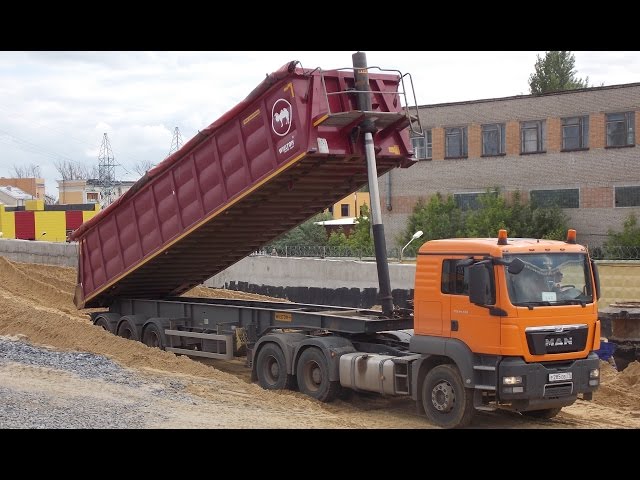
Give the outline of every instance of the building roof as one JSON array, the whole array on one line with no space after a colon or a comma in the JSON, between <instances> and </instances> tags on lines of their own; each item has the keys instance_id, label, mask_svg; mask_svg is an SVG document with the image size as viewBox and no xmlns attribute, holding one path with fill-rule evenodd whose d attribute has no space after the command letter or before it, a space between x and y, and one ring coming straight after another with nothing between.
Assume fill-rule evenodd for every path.
<instances>
[{"instance_id":1,"label":"building roof","mask_svg":"<svg viewBox=\"0 0 640 480\"><path fill-rule=\"evenodd\" d=\"M535 98L562 95L596 91L636 87L640 86L640 82L634 83L612 85L608 86L592 87L558 91L535 95L531 94L525 95L517 95L513 96L482 99L434 104L419 105L418 108L429 108L472 104L492 102L515 100L520 99Z\"/></svg>"},{"instance_id":2,"label":"building roof","mask_svg":"<svg viewBox=\"0 0 640 480\"><path fill-rule=\"evenodd\" d=\"M322 221L313 223L317 225L332 226L353 225L358 223L356 218L350 217L344 217L346 218L342 218L333 220Z\"/></svg>"},{"instance_id":3,"label":"building roof","mask_svg":"<svg viewBox=\"0 0 640 480\"><path fill-rule=\"evenodd\" d=\"M132 186L137 181L127 180L115 180L114 183L115 186ZM86 182L87 185L97 187L101 186L99 179L87 179Z\"/></svg>"},{"instance_id":4,"label":"building roof","mask_svg":"<svg viewBox=\"0 0 640 480\"><path fill-rule=\"evenodd\" d=\"M1 192L17 200L29 200L33 198L33 196L16 187L12 186L0 186L0 192Z\"/></svg>"}]
</instances>

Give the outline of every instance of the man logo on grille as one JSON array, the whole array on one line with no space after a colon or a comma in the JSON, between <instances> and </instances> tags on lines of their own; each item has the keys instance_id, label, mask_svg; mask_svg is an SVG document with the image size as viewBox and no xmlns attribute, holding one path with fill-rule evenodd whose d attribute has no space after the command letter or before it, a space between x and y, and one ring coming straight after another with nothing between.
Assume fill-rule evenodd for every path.
<instances>
[{"instance_id":1,"label":"man logo on grille","mask_svg":"<svg viewBox=\"0 0 640 480\"><path fill-rule=\"evenodd\" d=\"M287 100L282 99L278 99L274 104L272 108L272 130L279 136L284 136L288 134L290 130L292 121L292 113L293 113L291 105Z\"/></svg>"}]
</instances>

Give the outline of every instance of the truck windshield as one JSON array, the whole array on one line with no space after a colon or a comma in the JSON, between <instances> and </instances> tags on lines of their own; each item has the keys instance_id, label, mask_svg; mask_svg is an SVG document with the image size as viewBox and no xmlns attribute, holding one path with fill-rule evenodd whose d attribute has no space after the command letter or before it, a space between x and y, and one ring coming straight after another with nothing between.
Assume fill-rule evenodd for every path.
<instances>
[{"instance_id":1,"label":"truck windshield","mask_svg":"<svg viewBox=\"0 0 640 480\"><path fill-rule=\"evenodd\" d=\"M510 261L517 257L524 262L524 267L520 273L511 275L505 267L505 272L509 296L512 304L518 306L539 306L565 304L584 304L593 302L593 291L589 263L586 255L577 253L547 253L545 254L529 254L505 255L504 260Z\"/></svg>"}]
</instances>

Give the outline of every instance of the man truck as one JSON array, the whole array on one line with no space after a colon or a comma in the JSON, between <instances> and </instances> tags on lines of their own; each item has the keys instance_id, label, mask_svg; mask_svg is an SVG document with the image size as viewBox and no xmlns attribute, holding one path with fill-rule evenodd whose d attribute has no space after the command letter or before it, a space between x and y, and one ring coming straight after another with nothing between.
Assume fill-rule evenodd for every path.
<instances>
[{"instance_id":1,"label":"man truck","mask_svg":"<svg viewBox=\"0 0 640 480\"><path fill-rule=\"evenodd\" d=\"M396 308L391 297L383 227L380 219L377 177L394 168L409 168L414 162L408 130L421 131L416 111L406 102L413 89L410 75L368 66L361 51L353 55L353 68L329 70L303 68L293 61L270 75L241 102L140 179L129 191L71 235L79 247L78 281L74 298L77 308L107 307L90 313L93 323L111 333L177 354L226 360L243 353L254 378L264 389L296 389L322 402L330 402L344 390L377 392L383 395L410 397L433 424L447 428L468 426L476 410L510 409L536 417L550 418L579 398L590 400L599 383L599 359L600 323L597 316L598 274L586 248L576 243L575 231L569 230L566 241L508 238L505 230L496 238L434 240L418 249L413 308ZM382 311L273 301L188 298L181 295L368 182L372 200L372 218Z\"/></svg>"}]
</instances>

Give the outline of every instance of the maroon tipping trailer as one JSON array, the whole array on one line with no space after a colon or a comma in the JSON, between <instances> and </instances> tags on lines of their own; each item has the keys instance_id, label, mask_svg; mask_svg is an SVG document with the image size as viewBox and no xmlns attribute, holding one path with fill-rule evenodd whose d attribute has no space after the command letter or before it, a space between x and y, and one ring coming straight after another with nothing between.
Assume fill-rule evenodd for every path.
<instances>
[{"instance_id":1,"label":"maroon tipping trailer","mask_svg":"<svg viewBox=\"0 0 640 480\"><path fill-rule=\"evenodd\" d=\"M79 242L78 280L74 300L78 308L108 306L121 297L152 299L173 297L186 292L367 183L366 147L361 140L361 124L373 125L377 176L397 167L407 168L413 164L408 127L412 123L407 106L404 77L400 72L369 67L368 75L370 106L359 108L358 95L364 90L356 88L354 69L312 70L301 68L298 62L290 62L267 77L241 102L194 137L180 149L150 171L120 198L74 232L70 238Z\"/></svg>"}]
</instances>

